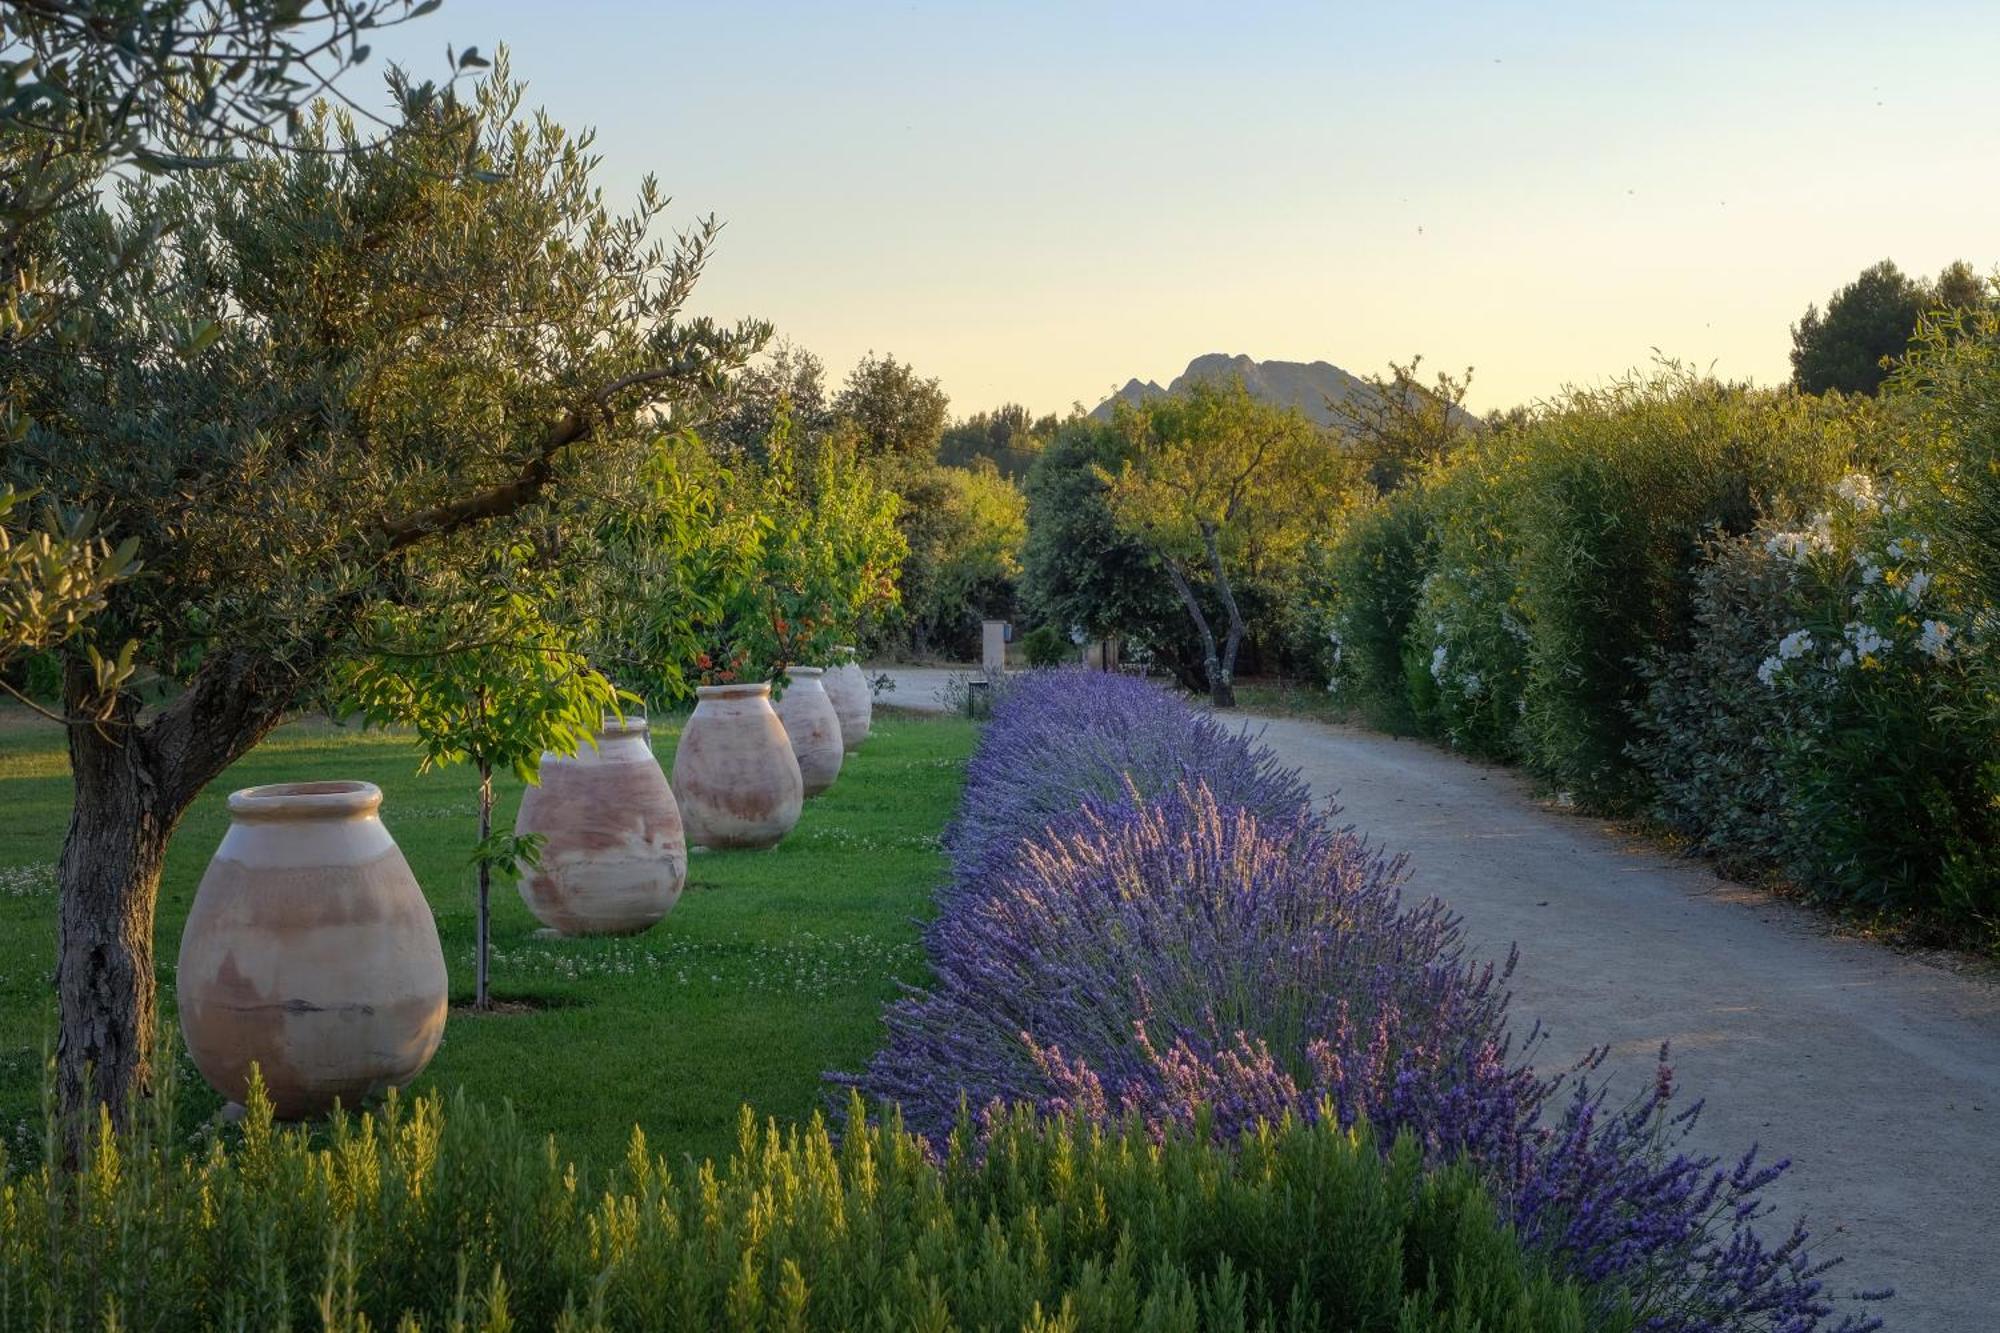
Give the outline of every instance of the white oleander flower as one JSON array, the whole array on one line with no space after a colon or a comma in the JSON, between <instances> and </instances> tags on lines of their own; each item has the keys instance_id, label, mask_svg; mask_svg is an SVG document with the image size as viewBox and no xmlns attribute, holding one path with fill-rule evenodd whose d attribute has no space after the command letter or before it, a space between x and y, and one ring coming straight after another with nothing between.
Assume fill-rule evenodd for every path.
<instances>
[{"instance_id":1,"label":"white oleander flower","mask_svg":"<svg viewBox=\"0 0 2000 1333\"><path fill-rule=\"evenodd\" d=\"M1866 474L1852 473L1842 478L1836 487L1836 493L1851 505L1865 511L1871 511L1878 507L1873 479Z\"/></svg>"},{"instance_id":2,"label":"white oleander flower","mask_svg":"<svg viewBox=\"0 0 2000 1333\"><path fill-rule=\"evenodd\" d=\"M1809 630L1798 629L1785 636L1780 642L1777 649L1778 659L1789 661L1800 657L1813 648L1813 639Z\"/></svg>"},{"instance_id":3,"label":"white oleander flower","mask_svg":"<svg viewBox=\"0 0 2000 1333\"><path fill-rule=\"evenodd\" d=\"M1431 663L1431 673L1435 681L1442 685L1447 662L1447 650L1445 646L1439 645L1434 650Z\"/></svg>"},{"instance_id":4,"label":"white oleander flower","mask_svg":"<svg viewBox=\"0 0 2000 1333\"><path fill-rule=\"evenodd\" d=\"M1881 653L1888 645L1887 641L1874 626L1861 622L1850 622L1844 629L1845 638L1858 658L1864 658Z\"/></svg>"},{"instance_id":5,"label":"white oleander flower","mask_svg":"<svg viewBox=\"0 0 2000 1333\"><path fill-rule=\"evenodd\" d=\"M1783 669L1783 661L1775 656L1767 656L1760 665L1757 671L1759 682L1767 686L1773 685L1775 678Z\"/></svg>"},{"instance_id":6,"label":"white oleander flower","mask_svg":"<svg viewBox=\"0 0 2000 1333\"><path fill-rule=\"evenodd\" d=\"M1483 680L1477 672L1465 672L1460 675L1460 684L1463 691L1469 698L1480 698L1483 691Z\"/></svg>"},{"instance_id":7,"label":"white oleander flower","mask_svg":"<svg viewBox=\"0 0 2000 1333\"><path fill-rule=\"evenodd\" d=\"M1918 605L1931 583L1932 577L1927 571L1918 570L1904 581L1901 591L1906 602L1913 607Z\"/></svg>"},{"instance_id":8,"label":"white oleander flower","mask_svg":"<svg viewBox=\"0 0 2000 1333\"><path fill-rule=\"evenodd\" d=\"M1950 641L1954 631L1950 625L1933 619L1927 619L1922 622L1921 631L1917 643L1919 649L1934 660L1944 660L1951 652Z\"/></svg>"}]
</instances>

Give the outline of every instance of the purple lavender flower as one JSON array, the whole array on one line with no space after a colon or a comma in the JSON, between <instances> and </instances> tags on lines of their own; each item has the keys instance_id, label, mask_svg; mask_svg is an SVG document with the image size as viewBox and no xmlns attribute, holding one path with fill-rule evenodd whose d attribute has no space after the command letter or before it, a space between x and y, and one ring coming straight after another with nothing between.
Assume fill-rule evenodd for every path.
<instances>
[{"instance_id":1,"label":"purple lavender flower","mask_svg":"<svg viewBox=\"0 0 2000 1333\"><path fill-rule=\"evenodd\" d=\"M1760 1192L1787 1164L1758 1165L1754 1149L1732 1167L1674 1150L1700 1109L1676 1110L1666 1058L1647 1097L1613 1113L1589 1078L1601 1056L1551 1079L1538 1075L1509 1035L1504 967L1468 961L1458 920L1436 901L1402 902L1402 865L1311 812L1303 783L1254 742L1143 682L1081 672L1035 673L1004 696L970 766L963 811L946 839L954 870L927 936L936 981L888 1008L884 1045L856 1085L899 1104L909 1126L942 1145L963 1113L1026 1101L1047 1112L1196 1128L1225 1143L1285 1114L1373 1124L1385 1142L1408 1130L1434 1159L1475 1162L1528 1243L1612 1302L1631 1301L1647 1330L1861 1331L1880 1321L1835 1313L1800 1226L1773 1248L1759 1237Z\"/></svg>"}]
</instances>

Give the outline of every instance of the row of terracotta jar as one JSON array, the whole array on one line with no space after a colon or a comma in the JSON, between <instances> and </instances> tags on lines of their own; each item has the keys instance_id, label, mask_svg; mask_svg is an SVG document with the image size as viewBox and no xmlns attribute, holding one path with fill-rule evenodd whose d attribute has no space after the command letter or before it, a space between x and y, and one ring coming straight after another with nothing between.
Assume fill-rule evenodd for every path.
<instances>
[{"instance_id":1,"label":"row of terracotta jar","mask_svg":"<svg viewBox=\"0 0 2000 1333\"><path fill-rule=\"evenodd\" d=\"M310 1117L408 1083L426 1066L441 1041L449 998L445 964L432 912L405 859L379 818L381 791L366 782L316 782L254 787L230 795L231 823L200 884L183 931L178 967L178 1008L188 1053L207 1082L232 1102L245 1100L253 1064L260 1070L273 1107L282 1118ZM793 668L774 707L768 683L704 687L679 739L670 786L654 754L644 720L614 720L577 756L544 755L539 783L525 792L515 829L543 837L538 861L518 878L522 898L542 923L563 934L629 934L649 928L672 910L685 882L688 847L771 847L796 825L804 798L826 789L871 728L870 696L860 670L851 661L833 669Z\"/></svg>"}]
</instances>

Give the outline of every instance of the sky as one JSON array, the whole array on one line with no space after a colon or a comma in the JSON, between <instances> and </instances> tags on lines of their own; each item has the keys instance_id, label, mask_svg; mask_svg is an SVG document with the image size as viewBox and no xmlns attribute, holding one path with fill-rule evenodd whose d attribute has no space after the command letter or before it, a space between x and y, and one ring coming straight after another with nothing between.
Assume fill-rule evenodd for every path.
<instances>
[{"instance_id":1,"label":"sky","mask_svg":"<svg viewBox=\"0 0 2000 1333\"><path fill-rule=\"evenodd\" d=\"M1331 362L1361 374L1421 353L1427 366L1474 370L1470 406L1483 410L1523 403L1673 357L1729 377L1776 383L1788 376L1789 324L1879 258L1926 275L1961 257L1990 273L2000 252L2000 3L1317 3L820 3L453 0L375 44L375 54L431 76L444 69L444 45L507 46L530 100L570 127L595 126L608 196L628 199L648 172L673 196L677 224L712 212L726 224L691 308L720 318L759 317L822 358L836 379L867 352L891 354L940 379L960 415L1014 400L1041 412L1093 405L1130 377L1167 380L1204 352ZM379 73L359 72L342 88L368 104Z\"/></svg>"}]
</instances>

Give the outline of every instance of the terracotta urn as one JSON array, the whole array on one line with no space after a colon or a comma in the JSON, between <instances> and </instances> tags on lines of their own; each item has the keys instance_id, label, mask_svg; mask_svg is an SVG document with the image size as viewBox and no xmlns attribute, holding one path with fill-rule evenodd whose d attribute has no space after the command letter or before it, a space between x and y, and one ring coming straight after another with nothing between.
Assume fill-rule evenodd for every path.
<instances>
[{"instance_id":1,"label":"terracotta urn","mask_svg":"<svg viewBox=\"0 0 2000 1333\"><path fill-rule=\"evenodd\" d=\"M328 781L252 787L229 796L231 824L200 882L184 928L178 962L178 1008L187 1051L207 1082L232 1102L244 1102L253 1064L260 1070L276 1115L291 1120L323 1114L337 1101L349 1108L388 1088L406 1085L422 1071L440 1045L448 1001L446 969L432 912L397 845L379 819L381 790L366 782Z\"/></svg>"},{"instance_id":2,"label":"terracotta urn","mask_svg":"<svg viewBox=\"0 0 2000 1333\"><path fill-rule=\"evenodd\" d=\"M768 683L700 686L696 707L680 734L672 771L672 784L689 845L712 848L763 848L775 845L797 824L804 794L801 772L784 727L771 703Z\"/></svg>"},{"instance_id":3,"label":"terracotta urn","mask_svg":"<svg viewBox=\"0 0 2000 1333\"><path fill-rule=\"evenodd\" d=\"M595 746L585 745L573 756L544 753L537 783L524 792L515 824L516 835L539 834L543 839L538 866L522 866L518 886L522 899L539 922L563 935L632 934L648 929L671 911L683 890L687 864L680 812L666 777L653 752L645 718L608 718L595 735Z\"/></svg>"},{"instance_id":4,"label":"terracotta urn","mask_svg":"<svg viewBox=\"0 0 2000 1333\"><path fill-rule=\"evenodd\" d=\"M831 787L840 770L844 754L843 735L838 716L823 687L823 668L791 667L786 672L787 685L774 707L784 727L801 772L805 797L815 796Z\"/></svg>"},{"instance_id":5,"label":"terracotta urn","mask_svg":"<svg viewBox=\"0 0 2000 1333\"><path fill-rule=\"evenodd\" d=\"M870 731L872 715L872 692L850 646L836 649L837 663L825 669L822 684L839 721L844 749L852 752L866 739Z\"/></svg>"}]
</instances>

